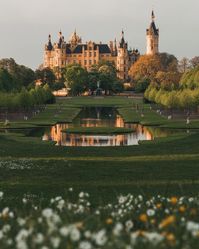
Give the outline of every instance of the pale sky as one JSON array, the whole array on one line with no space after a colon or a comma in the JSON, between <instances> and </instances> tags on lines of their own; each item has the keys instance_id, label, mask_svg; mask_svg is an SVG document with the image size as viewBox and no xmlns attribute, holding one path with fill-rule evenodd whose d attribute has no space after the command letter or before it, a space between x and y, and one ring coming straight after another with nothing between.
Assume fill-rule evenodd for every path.
<instances>
[{"instance_id":1,"label":"pale sky","mask_svg":"<svg viewBox=\"0 0 199 249\"><path fill-rule=\"evenodd\" d=\"M146 51L146 29L150 23L150 14L153 7L156 17L156 24L160 31L160 48L161 52L167 52L176 55L179 59L185 56L190 58L199 54L199 0L99 0L0 0L0 58L14 58L18 63L26 65L34 69L42 63L43 59L43 52L44 44L47 42L48 34L51 33L53 41L57 41L60 28L67 41L75 28L84 41L92 40L96 42L102 41L107 43L115 38L119 39L123 28L125 32L125 37L128 42L130 47L139 49L142 54Z\"/></svg>"}]
</instances>

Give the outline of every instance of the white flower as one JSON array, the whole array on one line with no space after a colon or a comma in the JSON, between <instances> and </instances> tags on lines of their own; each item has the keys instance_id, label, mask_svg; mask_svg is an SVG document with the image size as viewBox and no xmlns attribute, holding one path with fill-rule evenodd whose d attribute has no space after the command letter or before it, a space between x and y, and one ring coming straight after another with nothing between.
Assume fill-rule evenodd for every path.
<instances>
[{"instance_id":1,"label":"white flower","mask_svg":"<svg viewBox=\"0 0 199 249\"><path fill-rule=\"evenodd\" d=\"M80 192L79 195L80 198L84 198L84 192Z\"/></svg>"},{"instance_id":2,"label":"white flower","mask_svg":"<svg viewBox=\"0 0 199 249\"><path fill-rule=\"evenodd\" d=\"M128 231L129 231L133 228L134 224L131 220L127 220L129 221L126 221L125 225L127 230Z\"/></svg>"},{"instance_id":3,"label":"white flower","mask_svg":"<svg viewBox=\"0 0 199 249\"><path fill-rule=\"evenodd\" d=\"M189 221L188 223L187 221L186 227L187 231L191 232L193 236L196 236L199 232L199 223L194 223L196 222Z\"/></svg>"},{"instance_id":4,"label":"white flower","mask_svg":"<svg viewBox=\"0 0 199 249\"><path fill-rule=\"evenodd\" d=\"M4 236L2 231L0 229L0 240L2 240Z\"/></svg>"},{"instance_id":5,"label":"white flower","mask_svg":"<svg viewBox=\"0 0 199 249\"><path fill-rule=\"evenodd\" d=\"M113 234L116 236L119 236L121 233L123 229L123 227L122 223L117 223L114 228L113 230Z\"/></svg>"},{"instance_id":6,"label":"white flower","mask_svg":"<svg viewBox=\"0 0 199 249\"><path fill-rule=\"evenodd\" d=\"M17 218L17 223L18 221L19 226L24 226L26 222L26 220L22 218L18 217L20 218Z\"/></svg>"},{"instance_id":7,"label":"white flower","mask_svg":"<svg viewBox=\"0 0 199 249\"><path fill-rule=\"evenodd\" d=\"M66 235L67 237L69 233L69 229L67 227L63 227L61 228L60 229L60 234L65 237Z\"/></svg>"},{"instance_id":8,"label":"white flower","mask_svg":"<svg viewBox=\"0 0 199 249\"><path fill-rule=\"evenodd\" d=\"M9 211L9 208L7 207L3 209L2 212L3 217L4 216L8 215Z\"/></svg>"},{"instance_id":9,"label":"white flower","mask_svg":"<svg viewBox=\"0 0 199 249\"><path fill-rule=\"evenodd\" d=\"M60 238L56 237L52 237L51 239L51 243L53 247L54 248L58 248L60 244L61 241Z\"/></svg>"},{"instance_id":10,"label":"white flower","mask_svg":"<svg viewBox=\"0 0 199 249\"><path fill-rule=\"evenodd\" d=\"M0 198L3 198L4 193L1 191L0 192Z\"/></svg>"},{"instance_id":11,"label":"white flower","mask_svg":"<svg viewBox=\"0 0 199 249\"><path fill-rule=\"evenodd\" d=\"M80 241L79 248L80 249L92 249L92 246L90 242L86 241L82 241L81 243Z\"/></svg>"},{"instance_id":12,"label":"white flower","mask_svg":"<svg viewBox=\"0 0 199 249\"><path fill-rule=\"evenodd\" d=\"M23 198L22 201L25 205L27 203L27 199L25 198Z\"/></svg>"},{"instance_id":13,"label":"white flower","mask_svg":"<svg viewBox=\"0 0 199 249\"><path fill-rule=\"evenodd\" d=\"M73 227L70 233L70 236L71 240L75 242L80 240L80 236L81 236L80 232L77 228Z\"/></svg>"},{"instance_id":14,"label":"white flower","mask_svg":"<svg viewBox=\"0 0 199 249\"><path fill-rule=\"evenodd\" d=\"M69 188L69 192L73 192L73 188L71 188L73 187Z\"/></svg>"},{"instance_id":15,"label":"white flower","mask_svg":"<svg viewBox=\"0 0 199 249\"><path fill-rule=\"evenodd\" d=\"M95 241L98 246L104 246L107 241L106 232L106 230L104 229L102 230L101 230L96 234L95 235Z\"/></svg>"},{"instance_id":16,"label":"white flower","mask_svg":"<svg viewBox=\"0 0 199 249\"><path fill-rule=\"evenodd\" d=\"M53 213L53 210L49 208L47 208L43 210L42 213L43 217L48 218L52 217Z\"/></svg>"},{"instance_id":17,"label":"white flower","mask_svg":"<svg viewBox=\"0 0 199 249\"><path fill-rule=\"evenodd\" d=\"M85 238L89 239L91 236L91 232L90 231L86 231L84 234Z\"/></svg>"},{"instance_id":18,"label":"white flower","mask_svg":"<svg viewBox=\"0 0 199 249\"><path fill-rule=\"evenodd\" d=\"M11 226L9 224L5 224L7 225L4 225L2 229L3 233L7 233L11 230Z\"/></svg>"},{"instance_id":19,"label":"white flower","mask_svg":"<svg viewBox=\"0 0 199 249\"><path fill-rule=\"evenodd\" d=\"M44 238L43 234L39 233L38 233L35 238L34 241L36 244L40 244L43 243L44 239Z\"/></svg>"},{"instance_id":20,"label":"white flower","mask_svg":"<svg viewBox=\"0 0 199 249\"><path fill-rule=\"evenodd\" d=\"M161 234L153 232L149 233L146 233L144 236L154 245L156 245L160 243L164 238Z\"/></svg>"},{"instance_id":21,"label":"white flower","mask_svg":"<svg viewBox=\"0 0 199 249\"><path fill-rule=\"evenodd\" d=\"M124 203L127 201L127 197L125 196L120 196L118 200L119 204L123 204Z\"/></svg>"},{"instance_id":22,"label":"white flower","mask_svg":"<svg viewBox=\"0 0 199 249\"><path fill-rule=\"evenodd\" d=\"M155 211L152 209L148 209L147 211L147 215L150 217L155 215Z\"/></svg>"},{"instance_id":23,"label":"white flower","mask_svg":"<svg viewBox=\"0 0 199 249\"><path fill-rule=\"evenodd\" d=\"M14 213L13 212L9 212L9 216L10 218L14 218Z\"/></svg>"},{"instance_id":24,"label":"white flower","mask_svg":"<svg viewBox=\"0 0 199 249\"><path fill-rule=\"evenodd\" d=\"M62 198L61 201L60 199L57 205L57 207L59 210L63 209L65 202Z\"/></svg>"}]
</instances>

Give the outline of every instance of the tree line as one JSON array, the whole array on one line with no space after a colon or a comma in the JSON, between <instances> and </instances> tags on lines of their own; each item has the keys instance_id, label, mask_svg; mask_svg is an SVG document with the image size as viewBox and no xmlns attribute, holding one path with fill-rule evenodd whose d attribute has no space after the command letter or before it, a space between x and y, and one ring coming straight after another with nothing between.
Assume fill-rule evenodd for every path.
<instances>
[{"instance_id":1,"label":"tree line","mask_svg":"<svg viewBox=\"0 0 199 249\"><path fill-rule=\"evenodd\" d=\"M24 111L33 110L31 109L36 108L45 104L50 104L55 102L55 98L52 93L48 85L44 85L46 86L33 88L29 90L28 90L24 88L19 92L15 93L10 93L0 92L0 107L2 110L11 111L23 110Z\"/></svg>"}]
</instances>

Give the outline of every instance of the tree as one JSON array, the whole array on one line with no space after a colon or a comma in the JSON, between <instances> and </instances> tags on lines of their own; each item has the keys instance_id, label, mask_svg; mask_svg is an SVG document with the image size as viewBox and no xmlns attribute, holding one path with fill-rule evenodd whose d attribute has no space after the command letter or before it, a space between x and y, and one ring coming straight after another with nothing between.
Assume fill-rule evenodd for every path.
<instances>
[{"instance_id":1,"label":"tree","mask_svg":"<svg viewBox=\"0 0 199 249\"><path fill-rule=\"evenodd\" d=\"M134 81L138 81L144 78L146 78L152 81L155 79L156 75L159 71L166 72L177 72L177 60L175 56L164 53L160 54L154 55L145 55L140 57L136 63L132 65L129 72L130 76Z\"/></svg>"},{"instance_id":2,"label":"tree","mask_svg":"<svg viewBox=\"0 0 199 249\"><path fill-rule=\"evenodd\" d=\"M193 89L199 87L199 66L198 66L194 68L189 71L185 72L182 76L180 81L180 85L185 88L188 88Z\"/></svg>"},{"instance_id":3,"label":"tree","mask_svg":"<svg viewBox=\"0 0 199 249\"><path fill-rule=\"evenodd\" d=\"M11 58L9 59L4 59L0 60L0 68L8 71L8 72L11 76L13 80L13 89L21 89L24 85L25 87L32 83L35 79L35 74L33 70L29 68L22 65L18 65L15 61L15 60Z\"/></svg>"},{"instance_id":4,"label":"tree","mask_svg":"<svg viewBox=\"0 0 199 249\"><path fill-rule=\"evenodd\" d=\"M159 71L156 75L154 81L156 83L162 88L166 90L173 90L178 88L179 84L182 74L178 72L172 72L174 71L168 72Z\"/></svg>"},{"instance_id":5,"label":"tree","mask_svg":"<svg viewBox=\"0 0 199 249\"><path fill-rule=\"evenodd\" d=\"M51 88L54 83L55 83L56 77L53 71L49 68L45 68L41 70L37 69L35 72L36 77L37 81L38 79L42 81L44 84L48 84Z\"/></svg>"},{"instance_id":6,"label":"tree","mask_svg":"<svg viewBox=\"0 0 199 249\"><path fill-rule=\"evenodd\" d=\"M14 87L13 83L13 79L12 77L6 69L0 69L0 91L10 92Z\"/></svg>"},{"instance_id":7,"label":"tree","mask_svg":"<svg viewBox=\"0 0 199 249\"><path fill-rule=\"evenodd\" d=\"M79 95L83 93L88 87L88 83L87 85L88 79L88 74L86 70L79 65L73 64L72 65L68 65L65 70L64 77L66 82L66 86L70 89L70 93L73 95Z\"/></svg>"},{"instance_id":8,"label":"tree","mask_svg":"<svg viewBox=\"0 0 199 249\"><path fill-rule=\"evenodd\" d=\"M191 68L195 68L195 67L199 66L199 56L196 56L190 60L190 62Z\"/></svg>"},{"instance_id":9,"label":"tree","mask_svg":"<svg viewBox=\"0 0 199 249\"><path fill-rule=\"evenodd\" d=\"M184 73L188 71L190 67L189 59L185 57L183 57L179 62L178 64L179 72Z\"/></svg>"}]
</instances>

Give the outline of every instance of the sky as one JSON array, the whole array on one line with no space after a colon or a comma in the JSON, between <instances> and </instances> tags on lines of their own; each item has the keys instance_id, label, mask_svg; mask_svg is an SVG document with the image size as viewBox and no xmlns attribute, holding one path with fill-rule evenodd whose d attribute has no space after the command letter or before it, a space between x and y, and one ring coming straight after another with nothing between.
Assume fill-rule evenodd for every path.
<instances>
[{"instance_id":1,"label":"sky","mask_svg":"<svg viewBox=\"0 0 199 249\"><path fill-rule=\"evenodd\" d=\"M44 46L50 33L54 42L58 41L58 33L60 28L67 41L72 33L76 28L78 34L82 37L83 41L108 42L116 38L120 40L121 34L121 30L124 29L125 37L130 47L139 49L142 55L146 50L146 29L150 23L151 10L154 9L156 17L156 25L160 30L160 51L173 54L178 58L186 57L191 58L199 54L199 17L198 13L199 7L199 0L0 0L0 58L14 58L18 64L22 64L35 69L43 62L43 54Z\"/></svg>"}]
</instances>

